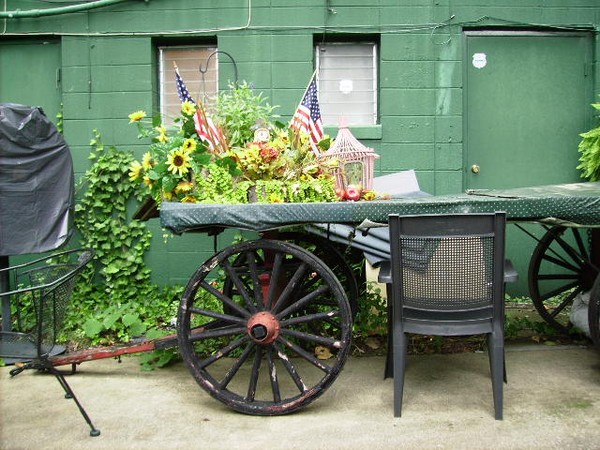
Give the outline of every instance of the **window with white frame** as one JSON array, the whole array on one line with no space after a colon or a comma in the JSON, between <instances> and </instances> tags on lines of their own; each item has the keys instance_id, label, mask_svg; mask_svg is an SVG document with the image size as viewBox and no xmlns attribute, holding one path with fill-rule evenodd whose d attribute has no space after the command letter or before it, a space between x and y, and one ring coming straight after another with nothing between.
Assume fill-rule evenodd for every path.
<instances>
[{"instance_id":1,"label":"window with white frame","mask_svg":"<svg viewBox=\"0 0 600 450\"><path fill-rule=\"evenodd\" d=\"M372 43L324 43L316 46L316 55L317 65L319 69L318 78L319 99L323 124L335 127L339 125L342 116L348 125L373 125L377 123L377 44Z\"/></svg>"},{"instance_id":2,"label":"window with white frame","mask_svg":"<svg viewBox=\"0 0 600 450\"><path fill-rule=\"evenodd\" d=\"M218 91L218 55L215 47L205 46L162 46L158 48L159 54L160 109L163 122L168 125L173 123L173 119L180 114L181 104L177 91L175 66L177 67L180 75L186 86L191 97L197 102L202 102L207 108L213 103Z\"/></svg>"}]
</instances>

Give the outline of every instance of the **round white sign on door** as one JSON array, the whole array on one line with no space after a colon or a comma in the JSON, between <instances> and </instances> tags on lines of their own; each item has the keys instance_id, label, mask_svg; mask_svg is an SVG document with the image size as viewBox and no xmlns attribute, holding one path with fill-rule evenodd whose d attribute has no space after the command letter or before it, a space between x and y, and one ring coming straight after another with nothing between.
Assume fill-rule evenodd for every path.
<instances>
[{"instance_id":1,"label":"round white sign on door","mask_svg":"<svg viewBox=\"0 0 600 450\"><path fill-rule=\"evenodd\" d=\"M480 69L484 68L487 64L487 57L485 53L474 53L472 59L472 63L475 68Z\"/></svg>"}]
</instances>

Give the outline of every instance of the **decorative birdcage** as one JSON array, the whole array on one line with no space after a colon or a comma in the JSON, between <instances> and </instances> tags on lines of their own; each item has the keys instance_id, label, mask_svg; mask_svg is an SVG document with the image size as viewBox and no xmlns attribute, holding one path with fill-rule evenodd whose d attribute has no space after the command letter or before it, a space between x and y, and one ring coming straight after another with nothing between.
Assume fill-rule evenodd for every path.
<instances>
[{"instance_id":1,"label":"decorative birdcage","mask_svg":"<svg viewBox=\"0 0 600 450\"><path fill-rule=\"evenodd\" d=\"M374 160L380 157L371 148L367 147L358 141L353 135L345 123L341 123L340 127L333 146L320 157L324 159L336 160L340 163L334 170L334 174L336 178L336 187L344 191L350 186L355 186L362 190L372 190L373 185L374 167Z\"/></svg>"}]
</instances>

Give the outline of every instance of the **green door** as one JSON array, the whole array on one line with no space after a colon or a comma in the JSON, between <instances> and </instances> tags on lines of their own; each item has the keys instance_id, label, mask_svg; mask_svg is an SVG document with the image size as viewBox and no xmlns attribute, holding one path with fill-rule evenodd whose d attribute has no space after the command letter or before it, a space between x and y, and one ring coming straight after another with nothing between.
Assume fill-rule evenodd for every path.
<instances>
[{"instance_id":1,"label":"green door","mask_svg":"<svg viewBox=\"0 0 600 450\"><path fill-rule=\"evenodd\" d=\"M56 114L60 111L61 97L60 75L61 59L61 49L59 40L31 40L0 40L0 102L18 103L31 106L40 106L51 121L56 122Z\"/></svg>"},{"instance_id":2,"label":"green door","mask_svg":"<svg viewBox=\"0 0 600 450\"><path fill-rule=\"evenodd\" d=\"M505 188L576 182L581 181L577 170L579 134L589 128L592 109L590 103L594 102L592 91L592 38L589 34L577 33L470 32L466 35L465 75L465 188ZM520 277L519 284L507 287L511 293L521 295L527 293L527 268L535 242L513 226L508 226L507 253L517 267ZM540 226L527 226L528 229L539 231Z\"/></svg>"}]
</instances>

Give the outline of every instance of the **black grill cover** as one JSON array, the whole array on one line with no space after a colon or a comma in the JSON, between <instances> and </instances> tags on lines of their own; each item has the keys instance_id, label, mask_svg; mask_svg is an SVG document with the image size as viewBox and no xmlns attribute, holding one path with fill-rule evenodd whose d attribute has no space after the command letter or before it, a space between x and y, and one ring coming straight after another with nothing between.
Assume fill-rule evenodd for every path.
<instances>
[{"instance_id":1,"label":"black grill cover","mask_svg":"<svg viewBox=\"0 0 600 450\"><path fill-rule=\"evenodd\" d=\"M21 254L46 252L57 248L68 240L72 231L74 186L73 164L69 149L63 137L41 109L12 103L0 103L0 256L7 256Z\"/></svg>"}]
</instances>

